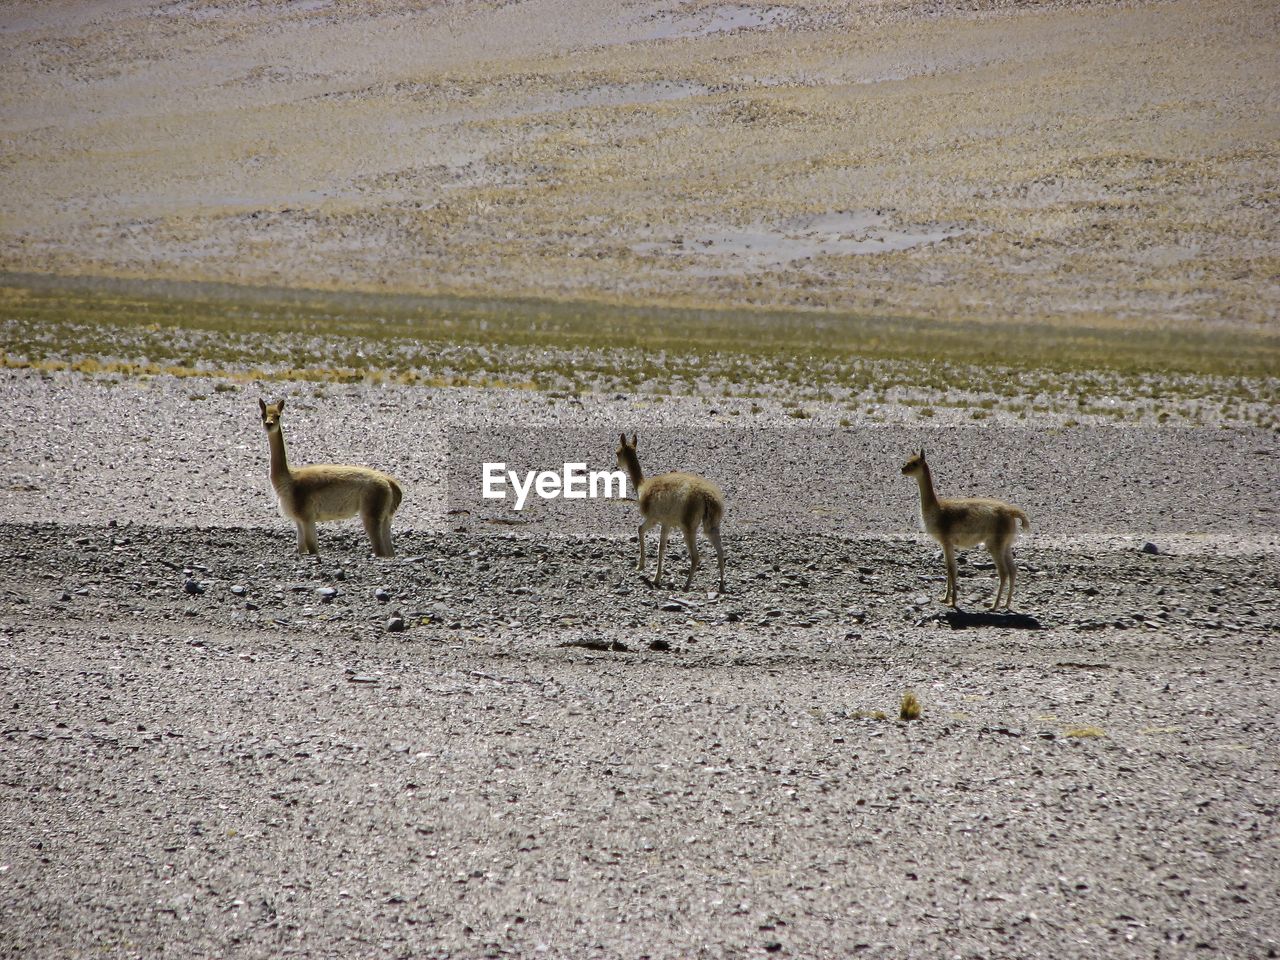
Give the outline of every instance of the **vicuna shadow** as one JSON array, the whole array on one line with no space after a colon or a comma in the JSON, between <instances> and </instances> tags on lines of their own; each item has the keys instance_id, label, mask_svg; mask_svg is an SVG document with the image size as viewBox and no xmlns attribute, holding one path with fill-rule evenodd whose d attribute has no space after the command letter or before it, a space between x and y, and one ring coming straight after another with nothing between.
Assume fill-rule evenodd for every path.
<instances>
[{"instance_id":1,"label":"vicuna shadow","mask_svg":"<svg viewBox=\"0 0 1280 960\"><path fill-rule=\"evenodd\" d=\"M953 629L961 629L977 627L993 627L1009 629L1039 630L1045 628L1036 617L1023 613L983 611L969 611L958 609L953 609L942 613L935 614L925 618L922 623L934 622L947 624Z\"/></svg>"}]
</instances>

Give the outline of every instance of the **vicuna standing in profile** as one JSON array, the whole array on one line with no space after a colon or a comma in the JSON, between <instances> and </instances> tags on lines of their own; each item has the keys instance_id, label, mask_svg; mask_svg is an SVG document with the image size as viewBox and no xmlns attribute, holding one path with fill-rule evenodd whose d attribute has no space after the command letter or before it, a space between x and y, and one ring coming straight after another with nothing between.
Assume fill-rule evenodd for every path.
<instances>
[{"instance_id":1,"label":"vicuna standing in profile","mask_svg":"<svg viewBox=\"0 0 1280 960\"><path fill-rule=\"evenodd\" d=\"M296 523L299 553L317 554L315 523L348 518L359 513L376 555L387 557L394 556L391 534L391 520L402 499L402 491L397 481L385 473L364 467L343 465L313 465L291 470L288 464L281 426L281 414L285 404L283 399L271 404L259 399L261 416L270 444L270 479L278 497L281 514Z\"/></svg>"},{"instance_id":2,"label":"vicuna standing in profile","mask_svg":"<svg viewBox=\"0 0 1280 960\"><path fill-rule=\"evenodd\" d=\"M689 589L700 562L696 539L698 525L703 527L717 555L720 593L725 591L725 557L720 534L720 525L724 511L724 494L717 485L699 476L683 472L670 472L645 480L636 451L638 438L634 433L630 442L621 433L621 443L616 453L618 465L627 473L633 486L644 519L639 528L639 572L646 570L645 539L647 530L655 525L661 525L657 569L653 584L656 588L661 586L665 553L669 529L676 525L683 531L691 561L685 589Z\"/></svg>"},{"instance_id":3,"label":"vicuna standing in profile","mask_svg":"<svg viewBox=\"0 0 1280 960\"><path fill-rule=\"evenodd\" d=\"M989 609L998 609L1007 584L1004 608L1009 609L1014 592L1015 570L1012 545L1017 534L1019 520L1024 529L1030 526L1029 517L1020 508L999 500L981 498L939 499L934 490L931 473L923 449L906 462L901 471L904 476L915 476L919 486L922 521L925 530L941 544L946 564L947 586L942 602L953 607L957 605L957 573L955 549L985 544L995 563L999 576L998 591Z\"/></svg>"}]
</instances>

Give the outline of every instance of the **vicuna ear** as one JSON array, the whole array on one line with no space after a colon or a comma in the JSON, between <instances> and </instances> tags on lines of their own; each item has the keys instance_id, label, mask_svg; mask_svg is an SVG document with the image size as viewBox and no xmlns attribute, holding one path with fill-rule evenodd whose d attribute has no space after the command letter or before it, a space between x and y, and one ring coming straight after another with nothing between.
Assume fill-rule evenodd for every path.
<instances>
[{"instance_id":1,"label":"vicuna ear","mask_svg":"<svg viewBox=\"0 0 1280 960\"><path fill-rule=\"evenodd\" d=\"M921 460L925 460L925 449L922 447L919 454Z\"/></svg>"},{"instance_id":2,"label":"vicuna ear","mask_svg":"<svg viewBox=\"0 0 1280 960\"><path fill-rule=\"evenodd\" d=\"M620 441L622 446L625 447L628 445L627 439L625 433L620 433Z\"/></svg>"},{"instance_id":3,"label":"vicuna ear","mask_svg":"<svg viewBox=\"0 0 1280 960\"><path fill-rule=\"evenodd\" d=\"M266 413L266 405L265 401L261 398L259 398L258 401L261 413L264 417Z\"/></svg>"},{"instance_id":4,"label":"vicuna ear","mask_svg":"<svg viewBox=\"0 0 1280 960\"><path fill-rule=\"evenodd\" d=\"M638 440L638 435L633 432L631 443L632 448L635 449L637 448Z\"/></svg>"},{"instance_id":5,"label":"vicuna ear","mask_svg":"<svg viewBox=\"0 0 1280 960\"><path fill-rule=\"evenodd\" d=\"M285 400L282 396L277 402L277 411L283 411L285 404Z\"/></svg>"}]
</instances>

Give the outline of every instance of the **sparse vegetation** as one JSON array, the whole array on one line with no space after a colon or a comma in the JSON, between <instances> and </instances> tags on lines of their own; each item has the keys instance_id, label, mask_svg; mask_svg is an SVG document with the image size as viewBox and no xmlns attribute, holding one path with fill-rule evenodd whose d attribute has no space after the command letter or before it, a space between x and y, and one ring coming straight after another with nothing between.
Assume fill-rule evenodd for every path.
<instances>
[{"instance_id":1,"label":"sparse vegetation","mask_svg":"<svg viewBox=\"0 0 1280 960\"><path fill-rule=\"evenodd\" d=\"M1104 738L1108 735L1100 728L1095 726L1075 726L1064 729L1063 736L1069 738Z\"/></svg>"},{"instance_id":2,"label":"sparse vegetation","mask_svg":"<svg viewBox=\"0 0 1280 960\"><path fill-rule=\"evenodd\" d=\"M852 719L867 719L883 721L888 719L886 714L880 710L866 710L860 709L855 711L850 715Z\"/></svg>"},{"instance_id":3,"label":"sparse vegetation","mask_svg":"<svg viewBox=\"0 0 1280 960\"><path fill-rule=\"evenodd\" d=\"M899 710L899 719L906 721L914 721L919 719L921 715L921 705L919 700L913 691L909 690L903 693L900 703Z\"/></svg>"},{"instance_id":4,"label":"sparse vegetation","mask_svg":"<svg viewBox=\"0 0 1280 960\"><path fill-rule=\"evenodd\" d=\"M1245 423L1274 421L1280 341L1261 333L1206 338L1190 333L1167 333L1149 351L1144 337L1121 331L1060 331L1029 326L1001 338L998 358L988 354L990 339L961 324L928 325L908 318L842 318L839 336L824 335L822 348L812 347L816 315L635 309L580 303L411 298L187 285L179 290L146 284L12 278L0 290L0 366L131 377L160 375L216 377L225 391L247 381L390 382L436 386L503 387L576 393L644 390L656 403L663 394L775 397L794 420L812 417L811 403L909 405L929 419L946 409L970 409L979 418L991 410L1024 410L1025 400L1004 401L1011 384L1028 392L1032 410L1111 420L1154 418L1170 409L1170 395L1182 398L1181 418L1193 423L1208 413L1222 417L1221 399L1237 399L1229 414ZM1150 367L1163 363L1183 372L1160 377ZM657 358L644 351L652 342L665 344ZM945 347L951 359L939 363L931 351ZM753 400L749 410L758 415L766 408Z\"/></svg>"}]
</instances>

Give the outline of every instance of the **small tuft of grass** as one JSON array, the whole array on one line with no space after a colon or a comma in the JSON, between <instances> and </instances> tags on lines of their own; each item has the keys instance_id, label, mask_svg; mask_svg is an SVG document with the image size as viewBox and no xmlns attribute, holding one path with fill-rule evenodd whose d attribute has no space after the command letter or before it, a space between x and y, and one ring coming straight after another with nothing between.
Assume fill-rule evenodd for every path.
<instances>
[{"instance_id":1,"label":"small tuft of grass","mask_svg":"<svg viewBox=\"0 0 1280 960\"><path fill-rule=\"evenodd\" d=\"M887 720L887 716L883 711L877 710L872 711L859 709L851 715L853 719L858 719Z\"/></svg>"},{"instance_id":2,"label":"small tuft of grass","mask_svg":"<svg viewBox=\"0 0 1280 960\"><path fill-rule=\"evenodd\" d=\"M1100 728L1095 726L1068 727L1064 732L1062 736L1070 738L1104 738L1108 735Z\"/></svg>"},{"instance_id":3,"label":"small tuft of grass","mask_svg":"<svg viewBox=\"0 0 1280 960\"><path fill-rule=\"evenodd\" d=\"M906 721L911 721L918 720L921 715L921 704L914 692L908 689L903 695L900 703L899 714L900 719Z\"/></svg>"}]
</instances>

